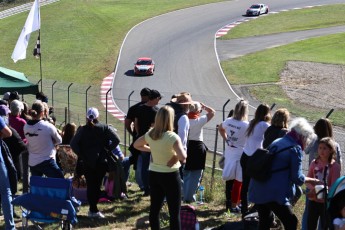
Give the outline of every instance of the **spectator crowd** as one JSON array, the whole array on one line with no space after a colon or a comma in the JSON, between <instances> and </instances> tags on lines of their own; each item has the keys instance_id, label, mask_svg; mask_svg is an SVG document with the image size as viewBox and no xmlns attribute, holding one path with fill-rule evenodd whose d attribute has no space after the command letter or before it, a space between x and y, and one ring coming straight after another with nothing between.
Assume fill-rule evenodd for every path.
<instances>
[{"instance_id":1,"label":"spectator crowd","mask_svg":"<svg viewBox=\"0 0 345 230\"><path fill-rule=\"evenodd\" d=\"M125 157L119 146L120 140L114 127L100 122L98 109L92 107L87 110L85 125L78 127L70 122L60 131L55 125L55 119L51 115L52 109L48 104L48 98L41 92L36 95L36 101L30 106L25 102L21 101L17 92L6 92L0 102L0 131L1 143L0 166L0 178L1 212L4 216L6 229L15 229L14 219L16 215L10 201L17 192L17 181L22 181L24 194L28 192L30 175L58 178L65 178L67 173L72 173L77 179L84 178L86 185L86 196L89 207L88 217L93 218L105 218L104 214L99 210L97 205L102 199L127 198L126 189L131 166L135 172L135 180L142 191L142 195L150 197L150 210L149 219L151 229L160 229L159 214L164 202L168 204L170 229L181 229L180 209L182 203L190 204L196 202L196 193L202 181L208 149L204 142L203 128L215 115L215 110L202 102L194 101L190 93L182 92L171 96L170 102L159 108L158 105L163 95L155 89L143 88L140 93L141 101L129 108L125 121L125 127L133 140L129 148L130 156ZM240 215L244 221L249 214L258 213L258 229L264 230L276 227L279 221L286 230L297 229L300 221L302 230L326 229L330 227L337 229L345 229L345 202L339 202L339 215L334 221L324 214L327 203L325 197L320 197L315 188L320 185L330 188L340 176L342 165L340 145L334 141L332 123L326 118L319 119L313 127L303 118L295 118L291 120L289 111L285 108L277 109L273 115L269 106L265 104L258 105L253 120L248 120L248 101L240 98L235 107L229 115L218 127L218 132L225 142L224 163L222 178L225 182L225 207L228 212ZM277 152L272 160L270 177L263 181L251 177L248 172L250 160L258 149L267 149L271 152ZM298 220L293 210L294 206L303 193L301 187L305 183L306 202L302 220ZM302 159L304 154L309 154L309 169L306 176L302 170ZM108 190L105 197L101 190L105 177ZM66 161L66 156L73 160ZM118 171L112 175L113 169Z\"/></svg>"}]
</instances>

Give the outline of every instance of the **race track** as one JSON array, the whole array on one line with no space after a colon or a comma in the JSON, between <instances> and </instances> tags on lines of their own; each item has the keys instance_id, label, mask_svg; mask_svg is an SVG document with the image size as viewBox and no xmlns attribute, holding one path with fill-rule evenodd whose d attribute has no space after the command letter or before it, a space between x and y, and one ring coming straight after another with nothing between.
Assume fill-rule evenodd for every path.
<instances>
[{"instance_id":1,"label":"race track","mask_svg":"<svg viewBox=\"0 0 345 230\"><path fill-rule=\"evenodd\" d=\"M216 49L215 33L225 25L244 18L242 15L250 4L257 2L253 1L228 1L222 3L210 4L177 11L162 15L143 22L132 28L124 40L115 70L113 85L113 97L118 108L126 113L128 109L128 95L134 91L131 97L132 103L139 100L139 93L143 86L158 90L166 96L161 100L160 106L167 103L173 94L184 91L190 92L195 100L200 101L214 108L217 112L215 119L206 127L212 129L223 120L222 107L229 98L230 102L226 107L227 111L234 107L237 101L237 96L232 90L230 85L224 77L219 64ZM301 0L279 1L269 0L264 2L270 6L270 11L277 11L315 5L319 5L338 3L344 3L340 0ZM154 76L144 77L133 76L133 67L137 57L148 56L153 58L156 63L156 70ZM255 52L256 45L254 41L251 48L245 43L246 53ZM226 55L231 56L232 49L230 44L226 49L226 53L221 53L222 57ZM236 51L244 44L239 41L236 45ZM255 109L250 109L252 115Z\"/></svg>"}]
</instances>

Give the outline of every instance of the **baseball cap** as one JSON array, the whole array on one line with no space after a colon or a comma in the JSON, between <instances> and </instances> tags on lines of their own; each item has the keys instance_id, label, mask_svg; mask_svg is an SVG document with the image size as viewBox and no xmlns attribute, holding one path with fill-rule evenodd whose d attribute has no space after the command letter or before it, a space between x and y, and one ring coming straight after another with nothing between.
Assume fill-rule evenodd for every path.
<instances>
[{"instance_id":1,"label":"baseball cap","mask_svg":"<svg viewBox=\"0 0 345 230\"><path fill-rule=\"evenodd\" d=\"M142 89L140 93L141 96L149 96L150 95L150 91L152 91L148 88L146 87Z\"/></svg>"},{"instance_id":2,"label":"baseball cap","mask_svg":"<svg viewBox=\"0 0 345 230\"><path fill-rule=\"evenodd\" d=\"M99 117L99 112L97 108L92 107L90 108L89 108L87 112L87 116L86 116L89 121L90 119L90 121L95 119Z\"/></svg>"},{"instance_id":3,"label":"baseball cap","mask_svg":"<svg viewBox=\"0 0 345 230\"><path fill-rule=\"evenodd\" d=\"M0 105L0 116L8 116L6 115L10 113L10 108L9 110L8 106L4 105Z\"/></svg>"},{"instance_id":4,"label":"baseball cap","mask_svg":"<svg viewBox=\"0 0 345 230\"><path fill-rule=\"evenodd\" d=\"M153 100L151 99L162 98L163 96L163 95L159 93L159 91L152 89L150 93L149 98L149 99Z\"/></svg>"}]
</instances>

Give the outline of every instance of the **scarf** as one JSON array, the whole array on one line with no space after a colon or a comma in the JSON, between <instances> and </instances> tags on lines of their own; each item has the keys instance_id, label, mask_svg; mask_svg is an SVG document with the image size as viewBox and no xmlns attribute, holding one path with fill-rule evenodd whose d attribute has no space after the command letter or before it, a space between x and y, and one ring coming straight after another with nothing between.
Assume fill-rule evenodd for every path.
<instances>
[{"instance_id":1,"label":"scarf","mask_svg":"<svg viewBox=\"0 0 345 230\"><path fill-rule=\"evenodd\" d=\"M297 142L297 144L301 146L302 150L304 150L304 146L305 147L303 143L303 137L295 131L293 130L292 130L285 135L288 135L289 136Z\"/></svg>"},{"instance_id":2,"label":"scarf","mask_svg":"<svg viewBox=\"0 0 345 230\"><path fill-rule=\"evenodd\" d=\"M191 119L197 119L200 115L200 113L198 112L189 112L188 114L188 118Z\"/></svg>"}]
</instances>

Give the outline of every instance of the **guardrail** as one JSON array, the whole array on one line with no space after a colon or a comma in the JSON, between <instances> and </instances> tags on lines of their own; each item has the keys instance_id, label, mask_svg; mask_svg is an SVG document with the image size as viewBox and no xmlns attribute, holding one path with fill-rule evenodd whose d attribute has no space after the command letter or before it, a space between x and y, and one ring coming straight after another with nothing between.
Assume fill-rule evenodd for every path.
<instances>
[{"instance_id":1,"label":"guardrail","mask_svg":"<svg viewBox=\"0 0 345 230\"><path fill-rule=\"evenodd\" d=\"M0 3L0 19L6 18L13 15L18 14L23 12L28 11L31 9L33 3L34 2L25 0L23 1L17 0L12 1L8 0L7 1L5 0L4 2ZM40 0L40 4L41 6L49 4L55 2L60 1L58 0Z\"/></svg>"}]
</instances>

